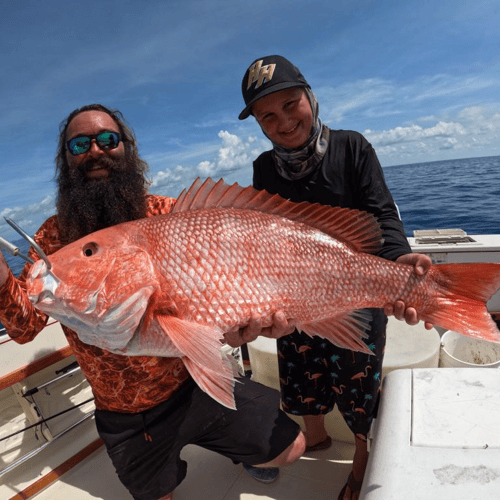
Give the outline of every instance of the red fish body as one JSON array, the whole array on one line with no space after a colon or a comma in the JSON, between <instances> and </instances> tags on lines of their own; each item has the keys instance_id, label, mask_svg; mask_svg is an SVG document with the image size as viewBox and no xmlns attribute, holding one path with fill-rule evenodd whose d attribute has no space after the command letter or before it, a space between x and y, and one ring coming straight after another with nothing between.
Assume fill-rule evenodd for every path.
<instances>
[{"instance_id":1,"label":"red fish body","mask_svg":"<svg viewBox=\"0 0 500 500\"><path fill-rule=\"evenodd\" d=\"M341 347L369 352L363 341L365 321L356 311L368 307L381 307L400 299L417 310L421 318L448 329L492 341L500 342L500 333L486 310L485 303L500 286L500 264L457 264L433 266L424 277L415 276L412 266L390 262L372 255L381 245L381 235L377 222L371 215L357 211L305 203L295 204L264 192L209 181L202 185L197 181L188 192L180 196L171 214L133 221L99 231L68 245L49 257L52 266L50 274L43 260L36 263L27 282L29 296L35 306L76 331L82 341L123 355L178 356L182 358L195 381L213 397L226 406L234 407L232 374L229 363L220 356L220 345L224 333L239 325L246 325L254 310L263 315L265 325L271 323L273 314L280 309L299 330L328 339Z\"/></svg>"}]
</instances>

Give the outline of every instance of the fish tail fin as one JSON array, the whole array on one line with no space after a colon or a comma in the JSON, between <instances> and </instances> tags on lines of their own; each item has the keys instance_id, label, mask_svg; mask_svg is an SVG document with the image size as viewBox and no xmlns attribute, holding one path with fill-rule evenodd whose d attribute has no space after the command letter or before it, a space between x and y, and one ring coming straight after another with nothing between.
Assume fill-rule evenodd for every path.
<instances>
[{"instance_id":1,"label":"fish tail fin","mask_svg":"<svg viewBox=\"0 0 500 500\"><path fill-rule=\"evenodd\" d=\"M234 397L234 386L235 382L231 363L221 352L223 336L221 332L212 327L184 320L168 315L159 315L157 319L165 333L183 355L182 359L190 374L201 389L221 404L231 409L236 409Z\"/></svg>"},{"instance_id":2,"label":"fish tail fin","mask_svg":"<svg viewBox=\"0 0 500 500\"><path fill-rule=\"evenodd\" d=\"M438 285L440 292L437 298L437 307L430 311L424 311L421 315L424 320L450 330L456 331L467 336L493 342L500 342L500 332L487 309L486 303L500 287L500 263L472 263L470 264L443 264L434 266L429 272L433 272L435 281Z\"/></svg>"}]
</instances>

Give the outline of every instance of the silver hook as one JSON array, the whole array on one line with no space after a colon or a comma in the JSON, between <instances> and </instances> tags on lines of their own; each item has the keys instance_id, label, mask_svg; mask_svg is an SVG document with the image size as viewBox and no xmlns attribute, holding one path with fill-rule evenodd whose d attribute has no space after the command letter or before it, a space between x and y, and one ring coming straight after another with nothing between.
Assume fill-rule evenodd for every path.
<instances>
[{"instance_id":1,"label":"silver hook","mask_svg":"<svg viewBox=\"0 0 500 500\"><path fill-rule=\"evenodd\" d=\"M13 221L11 219L4 217L7 223L27 241L31 244L40 257L44 260L49 271L52 266L46 255L37 243L23 230Z\"/></svg>"}]
</instances>

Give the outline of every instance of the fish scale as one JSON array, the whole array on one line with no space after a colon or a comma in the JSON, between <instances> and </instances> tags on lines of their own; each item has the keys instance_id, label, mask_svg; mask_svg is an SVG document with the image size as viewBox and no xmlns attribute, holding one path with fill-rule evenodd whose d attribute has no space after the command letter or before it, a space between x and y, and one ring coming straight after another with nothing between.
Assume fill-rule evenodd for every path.
<instances>
[{"instance_id":1,"label":"fish scale","mask_svg":"<svg viewBox=\"0 0 500 500\"><path fill-rule=\"evenodd\" d=\"M27 280L28 295L35 306L75 330L81 341L124 355L163 356L180 357L198 385L223 405L234 408L232 368L219 351L225 332L246 325L255 311L260 315L264 326L271 325L274 312L282 311L290 323L309 335L317 335L345 348L371 353L363 341L367 324L361 310L403 300L407 307L415 307L420 319L475 337L498 342L500 335L484 304L500 286L500 264L452 264L432 266L425 276L416 276L412 266L390 262L373 255L381 248L382 237L378 223L372 215L360 211L303 203L296 204L262 191L209 180L203 183L198 179L190 189L180 195L171 213L118 225L91 234L57 251L49 257L52 277L44 262L36 263Z\"/></svg>"}]
</instances>

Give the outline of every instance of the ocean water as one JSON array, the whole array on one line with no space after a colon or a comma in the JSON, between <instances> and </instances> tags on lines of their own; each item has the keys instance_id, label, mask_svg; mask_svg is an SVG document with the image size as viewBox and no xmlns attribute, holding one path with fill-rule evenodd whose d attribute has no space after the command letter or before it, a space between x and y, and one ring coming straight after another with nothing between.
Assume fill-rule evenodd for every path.
<instances>
[{"instance_id":1,"label":"ocean water","mask_svg":"<svg viewBox=\"0 0 500 500\"><path fill-rule=\"evenodd\" d=\"M500 234L500 220L498 206L500 199L500 156L493 157L471 158L386 167L384 173L388 185L399 209L407 236L413 236L413 231L417 229L462 229L468 234Z\"/></svg>"},{"instance_id":2,"label":"ocean water","mask_svg":"<svg viewBox=\"0 0 500 500\"><path fill-rule=\"evenodd\" d=\"M498 206L500 199L500 156L492 157L472 158L385 167L384 172L387 183L398 206L407 236L412 236L415 229L462 229L469 234L500 234L500 220ZM24 265L24 260L7 255L5 256L15 275L20 273ZM22 253L27 253L27 243L23 240L13 242L21 249Z\"/></svg>"}]
</instances>

